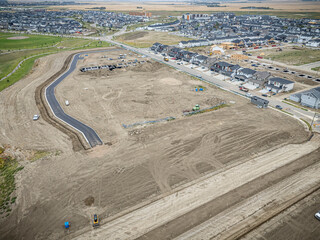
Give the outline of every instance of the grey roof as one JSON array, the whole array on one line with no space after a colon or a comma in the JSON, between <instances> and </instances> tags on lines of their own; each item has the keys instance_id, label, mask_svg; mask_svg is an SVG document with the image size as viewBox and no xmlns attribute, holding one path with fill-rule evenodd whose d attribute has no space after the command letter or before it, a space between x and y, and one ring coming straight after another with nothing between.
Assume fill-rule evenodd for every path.
<instances>
[{"instance_id":1,"label":"grey roof","mask_svg":"<svg viewBox=\"0 0 320 240\"><path fill-rule=\"evenodd\" d=\"M302 92L302 95L306 94L310 94L314 95L317 99L320 99L320 87L316 87L318 88L314 88L304 92Z\"/></svg>"},{"instance_id":2,"label":"grey roof","mask_svg":"<svg viewBox=\"0 0 320 240\"><path fill-rule=\"evenodd\" d=\"M249 68L245 68L238 70L246 74L252 74L253 75L256 71Z\"/></svg>"},{"instance_id":3,"label":"grey roof","mask_svg":"<svg viewBox=\"0 0 320 240\"><path fill-rule=\"evenodd\" d=\"M274 78L270 78L270 81L277 82L281 84L286 84L295 83L292 81L281 78L276 77Z\"/></svg>"},{"instance_id":4,"label":"grey roof","mask_svg":"<svg viewBox=\"0 0 320 240\"><path fill-rule=\"evenodd\" d=\"M203 59L201 60L205 60L209 57L203 55L199 55L196 57L198 60Z\"/></svg>"},{"instance_id":5,"label":"grey roof","mask_svg":"<svg viewBox=\"0 0 320 240\"><path fill-rule=\"evenodd\" d=\"M269 101L265 99L261 98L257 96L254 96L251 98L259 102L264 103L269 103Z\"/></svg>"},{"instance_id":6,"label":"grey roof","mask_svg":"<svg viewBox=\"0 0 320 240\"><path fill-rule=\"evenodd\" d=\"M234 66L232 64L225 62L218 62L217 65L220 65L222 67L229 67Z\"/></svg>"},{"instance_id":7,"label":"grey roof","mask_svg":"<svg viewBox=\"0 0 320 240\"><path fill-rule=\"evenodd\" d=\"M258 78L265 79L269 77L271 74L269 72L265 71L257 71L253 74Z\"/></svg>"},{"instance_id":8,"label":"grey roof","mask_svg":"<svg viewBox=\"0 0 320 240\"><path fill-rule=\"evenodd\" d=\"M235 70L240 68L240 66L238 65L233 65L229 67L231 68L229 69Z\"/></svg>"}]
</instances>

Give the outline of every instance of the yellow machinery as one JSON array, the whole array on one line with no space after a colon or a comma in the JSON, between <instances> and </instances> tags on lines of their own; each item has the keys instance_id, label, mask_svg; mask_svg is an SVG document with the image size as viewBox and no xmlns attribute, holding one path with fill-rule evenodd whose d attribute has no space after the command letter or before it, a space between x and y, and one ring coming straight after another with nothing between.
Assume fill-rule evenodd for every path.
<instances>
[{"instance_id":1,"label":"yellow machinery","mask_svg":"<svg viewBox=\"0 0 320 240\"><path fill-rule=\"evenodd\" d=\"M97 215L98 214L94 214L93 221L93 227L99 227L100 223L99 224L99 219Z\"/></svg>"}]
</instances>

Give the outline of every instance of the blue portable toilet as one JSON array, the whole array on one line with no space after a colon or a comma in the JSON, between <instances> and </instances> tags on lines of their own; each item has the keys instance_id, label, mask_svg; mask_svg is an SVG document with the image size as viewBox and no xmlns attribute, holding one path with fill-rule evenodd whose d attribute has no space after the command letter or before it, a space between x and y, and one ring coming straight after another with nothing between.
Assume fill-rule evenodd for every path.
<instances>
[{"instance_id":1,"label":"blue portable toilet","mask_svg":"<svg viewBox=\"0 0 320 240\"><path fill-rule=\"evenodd\" d=\"M203 88L198 89L201 91L203 91Z\"/></svg>"},{"instance_id":2,"label":"blue portable toilet","mask_svg":"<svg viewBox=\"0 0 320 240\"><path fill-rule=\"evenodd\" d=\"M70 225L70 223L69 222L65 222L65 224L64 224L66 229L69 229Z\"/></svg>"}]
</instances>

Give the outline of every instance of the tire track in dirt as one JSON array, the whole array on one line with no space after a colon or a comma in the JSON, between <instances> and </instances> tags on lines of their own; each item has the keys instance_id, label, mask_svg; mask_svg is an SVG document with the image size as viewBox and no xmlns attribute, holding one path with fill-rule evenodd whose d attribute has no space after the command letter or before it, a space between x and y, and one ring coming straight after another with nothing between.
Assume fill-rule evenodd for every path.
<instances>
[{"instance_id":1,"label":"tire track in dirt","mask_svg":"<svg viewBox=\"0 0 320 240\"><path fill-rule=\"evenodd\" d=\"M309 195L320 188L319 185L320 179L314 179L307 176L315 176L320 169L320 163L316 163L298 173L296 173L274 185L266 189L236 205L232 208L226 210L220 213L213 218L193 229L181 235L176 239L189 239L194 237L204 239L238 239L249 231L290 206L301 199ZM291 223L295 229L299 227Z\"/></svg>"},{"instance_id":2,"label":"tire track in dirt","mask_svg":"<svg viewBox=\"0 0 320 240\"><path fill-rule=\"evenodd\" d=\"M134 239L165 223L182 215L213 199L241 186L265 174L294 161L305 154L312 151L317 148L319 144L314 142L309 142L304 144L299 145L299 150L297 145L289 145L284 148L278 149L270 153L249 161L207 178L197 183L152 203L146 206L105 224L95 231L91 231L86 234L77 237L77 239L86 239L95 236L96 238L113 239ZM304 154L300 151L303 149Z\"/></svg>"}]
</instances>

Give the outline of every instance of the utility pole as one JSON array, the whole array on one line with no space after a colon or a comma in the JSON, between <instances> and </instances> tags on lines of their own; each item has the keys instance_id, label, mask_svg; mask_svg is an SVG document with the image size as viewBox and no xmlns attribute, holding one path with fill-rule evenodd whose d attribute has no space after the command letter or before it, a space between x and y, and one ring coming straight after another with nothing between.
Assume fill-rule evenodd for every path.
<instances>
[{"instance_id":1,"label":"utility pole","mask_svg":"<svg viewBox=\"0 0 320 240\"><path fill-rule=\"evenodd\" d=\"M312 131L312 127L315 117L317 113L318 112L315 112L311 123L310 128L309 130Z\"/></svg>"}]
</instances>

